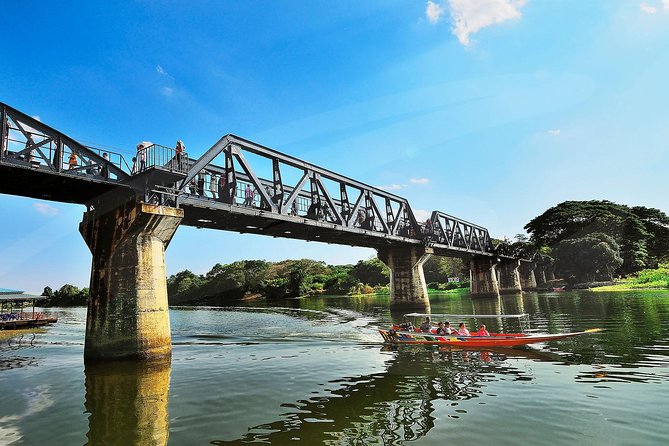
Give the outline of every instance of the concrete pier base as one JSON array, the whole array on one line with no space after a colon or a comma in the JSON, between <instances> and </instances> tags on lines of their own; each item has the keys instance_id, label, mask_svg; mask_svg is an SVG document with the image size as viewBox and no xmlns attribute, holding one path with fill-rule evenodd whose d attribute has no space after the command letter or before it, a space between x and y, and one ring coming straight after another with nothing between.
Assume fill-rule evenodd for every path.
<instances>
[{"instance_id":1,"label":"concrete pier base","mask_svg":"<svg viewBox=\"0 0 669 446\"><path fill-rule=\"evenodd\" d=\"M84 356L88 360L96 360L163 357L171 355L171 341L164 253L183 216L183 210L179 209L139 203L132 200L108 212L92 210L85 213L79 229L93 256Z\"/></svg>"},{"instance_id":2,"label":"concrete pier base","mask_svg":"<svg viewBox=\"0 0 669 446\"><path fill-rule=\"evenodd\" d=\"M476 256L471 259L470 264L471 294L475 297L499 297L499 287L496 275L496 266L499 260L495 257Z\"/></svg>"},{"instance_id":3,"label":"concrete pier base","mask_svg":"<svg viewBox=\"0 0 669 446\"><path fill-rule=\"evenodd\" d=\"M379 259L390 268L390 306L392 310L409 309L424 310L429 313L430 305L423 270L423 264L432 256L432 249L422 247L397 247L381 248L377 250Z\"/></svg>"},{"instance_id":4,"label":"concrete pier base","mask_svg":"<svg viewBox=\"0 0 669 446\"><path fill-rule=\"evenodd\" d=\"M522 291L519 269L520 267L520 260L516 259L503 259L497 266L499 294L510 294L521 293Z\"/></svg>"},{"instance_id":5,"label":"concrete pier base","mask_svg":"<svg viewBox=\"0 0 669 446\"><path fill-rule=\"evenodd\" d=\"M524 291L535 291L537 288L537 283L535 275L536 263L534 262L521 262L519 270L520 276L521 286Z\"/></svg>"}]
</instances>

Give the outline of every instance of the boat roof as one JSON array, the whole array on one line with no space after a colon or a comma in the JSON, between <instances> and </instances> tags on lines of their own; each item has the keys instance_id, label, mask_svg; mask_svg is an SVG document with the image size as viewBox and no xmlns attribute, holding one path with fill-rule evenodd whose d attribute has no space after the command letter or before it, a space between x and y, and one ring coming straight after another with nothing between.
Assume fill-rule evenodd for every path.
<instances>
[{"instance_id":1,"label":"boat roof","mask_svg":"<svg viewBox=\"0 0 669 446\"><path fill-rule=\"evenodd\" d=\"M475 318L479 319L482 318L519 318L528 317L528 313L514 314L449 314L444 314L434 313L430 314L414 313L409 313L404 315L406 317L431 317L450 318L454 319Z\"/></svg>"},{"instance_id":2,"label":"boat roof","mask_svg":"<svg viewBox=\"0 0 669 446\"><path fill-rule=\"evenodd\" d=\"M46 296L41 296L24 293L21 292L17 293L6 293L0 294L0 302L21 302L46 299Z\"/></svg>"}]
</instances>

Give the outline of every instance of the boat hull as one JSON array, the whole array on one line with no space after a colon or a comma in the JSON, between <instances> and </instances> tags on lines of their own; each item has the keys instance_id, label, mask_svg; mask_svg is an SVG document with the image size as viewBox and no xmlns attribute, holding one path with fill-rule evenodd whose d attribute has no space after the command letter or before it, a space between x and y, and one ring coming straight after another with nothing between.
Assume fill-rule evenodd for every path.
<instances>
[{"instance_id":1,"label":"boat hull","mask_svg":"<svg viewBox=\"0 0 669 446\"><path fill-rule=\"evenodd\" d=\"M418 332L386 330L379 330L385 342L395 344L410 344L443 345L461 347L511 347L536 343L552 341L594 332L601 331L598 329L593 329L580 332L553 334L539 334L535 335L521 334L492 334L488 336L440 336L433 334Z\"/></svg>"}]
</instances>

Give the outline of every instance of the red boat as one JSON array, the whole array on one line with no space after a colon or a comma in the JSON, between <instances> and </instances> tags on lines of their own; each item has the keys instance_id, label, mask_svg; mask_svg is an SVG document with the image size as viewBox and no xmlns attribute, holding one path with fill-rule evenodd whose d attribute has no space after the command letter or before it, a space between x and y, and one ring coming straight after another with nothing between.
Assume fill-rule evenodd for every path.
<instances>
[{"instance_id":1,"label":"red boat","mask_svg":"<svg viewBox=\"0 0 669 446\"><path fill-rule=\"evenodd\" d=\"M436 328L432 328L429 333L413 327L411 323L394 325L388 330L379 330L385 342L395 344L421 344L454 346L462 348L471 347L509 347L557 340L602 331L598 328L577 332L550 334L546 333L542 334L510 333L489 333L489 336L461 336L456 334L448 335L436 335ZM526 318L528 314L514 315L425 315L413 313L404 317L427 316L433 316L456 319L474 318L478 319L493 318Z\"/></svg>"}]
</instances>

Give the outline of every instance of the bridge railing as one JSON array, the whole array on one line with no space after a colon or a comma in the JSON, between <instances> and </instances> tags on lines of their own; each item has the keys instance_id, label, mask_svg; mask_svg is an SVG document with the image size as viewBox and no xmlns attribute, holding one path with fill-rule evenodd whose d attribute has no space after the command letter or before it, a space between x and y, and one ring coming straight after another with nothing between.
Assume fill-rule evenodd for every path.
<instances>
[{"instance_id":1,"label":"bridge railing","mask_svg":"<svg viewBox=\"0 0 669 446\"><path fill-rule=\"evenodd\" d=\"M153 144L137 152L136 158L138 163L143 159L145 162L145 168L158 168L185 174L190 169L190 164L187 152L177 153L175 148L164 146L157 144ZM139 164L135 164L135 168L133 173L137 173Z\"/></svg>"},{"instance_id":2,"label":"bridge railing","mask_svg":"<svg viewBox=\"0 0 669 446\"><path fill-rule=\"evenodd\" d=\"M42 169L69 175L84 175L107 181L122 181L128 178L129 169L122 155L114 152L85 146L64 134L13 108L0 103L0 162L13 164L38 169Z\"/></svg>"}]
</instances>

